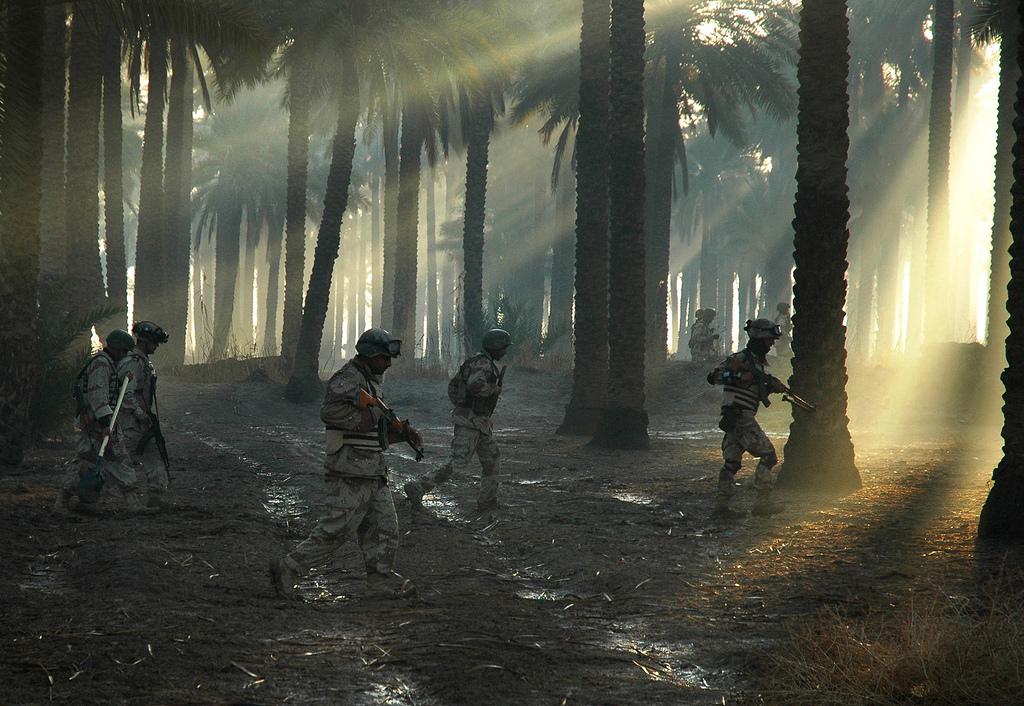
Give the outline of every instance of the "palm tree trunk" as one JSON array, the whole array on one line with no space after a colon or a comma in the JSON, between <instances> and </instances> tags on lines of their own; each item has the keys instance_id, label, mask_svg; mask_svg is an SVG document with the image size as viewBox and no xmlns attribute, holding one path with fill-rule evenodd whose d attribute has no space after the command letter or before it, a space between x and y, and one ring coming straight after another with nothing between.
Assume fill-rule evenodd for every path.
<instances>
[{"instance_id":1,"label":"palm tree trunk","mask_svg":"<svg viewBox=\"0 0 1024 706\"><path fill-rule=\"evenodd\" d=\"M243 209L240 201L222 205L217 216L217 226L214 283L213 340L210 358L214 360L222 359L226 356L231 335L235 298L236 283L238 279L239 255Z\"/></svg>"},{"instance_id":2,"label":"palm tree trunk","mask_svg":"<svg viewBox=\"0 0 1024 706\"><path fill-rule=\"evenodd\" d=\"M609 301L609 329L617 333L609 339L608 400L594 435L592 443L605 448L642 449L649 447L648 416L645 410L645 281L644 212L645 174L643 81L645 40L643 0L612 0L610 46L609 161L616 166L609 173L610 254Z\"/></svg>"},{"instance_id":3,"label":"palm tree trunk","mask_svg":"<svg viewBox=\"0 0 1024 706\"><path fill-rule=\"evenodd\" d=\"M193 67L188 54L188 44L174 39L171 48L172 78L170 84L167 125L167 158L164 200L166 229L163 239L164 260L166 264L164 302L161 324L170 335L163 358L168 365L175 366L184 364L186 330L188 322L189 261L191 246L191 225L190 198L192 175L193 113Z\"/></svg>"},{"instance_id":4,"label":"palm tree trunk","mask_svg":"<svg viewBox=\"0 0 1024 706\"><path fill-rule=\"evenodd\" d=\"M490 138L493 127L493 113L486 101L480 100L474 108L466 158L466 178L463 235L463 307L464 345L467 350L476 350L480 344L484 326L483 299L483 253Z\"/></svg>"},{"instance_id":5,"label":"palm tree trunk","mask_svg":"<svg viewBox=\"0 0 1024 706\"><path fill-rule=\"evenodd\" d=\"M577 136L576 252L573 386L564 419L558 430L560 434L590 434L596 427L605 402L608 374L608 171L609 50L610 8L609 0L583 0L580 52L579 125Z\"/></svg>"},{"instance_id":6,"label":"palm tree trunk","mask_svg":"<svg viewBox=\"0 0 1024 706\"><path fill-rule=\"evenodd\" d=\"M846 2L831 0L804 0L801 12L798 75L798 160L794 228L795 295L794 304L793 373L789 383L796 393L817 403L817 410L813 415L794 408L791 432L785 448L785 461L778 478L780 484L838 492L860 487L847 420L845 328L843 323L846 288L849 206L846 163L848 151L849 99L847 91L849 31Z\"/></svg>"},{"instance_id":7,"label":"palm tree trunk","mask_svg":"<svg viewBox=\"0 0 1024 706\"><path fill-rule=\"evenodd\" d=\"M266 303L265 307L266 315L264 333L263 356L277 356L280 352L278 334L278 307L281 296L280 287L280 276L283 240L283 232L284 224L277 212L270 213L268 225L267 260L267 280Z\"/></svg>"},{"instance_id":8,"label":"palm tree trunk","mask_svg":"<svg viewBox=\"0 0 1024 706\"><path fill-rule=\"evenodd\" d=\"M88 8L79 6L72 24L69 66L69 80L66 191L65 199L68 246L68 272L69 308L77 312L85 312L104 301L105 295L98 245L99 204L98 200L99 180L98 164L101 103L101 52L95 15Z\"/></svg>"},{"instance_id":9,"label":"palm tree trunk","mask_svg":"<svg viewBox=\"0 0 1024 706\"><path fill-rule=\"evenodd\" d=\"M395 266L398 225L398 198L400 186L399 163L399 122L397 110L394 106L389 106L384 110L383 123L383 146L385 167L384 182L384 202L383 225L384 231L381 302L381 315L379 319L379 325L388 330L393 329L395 281Z\"/></svg>"},{"instance_id":10,"label":"palm tree trunk","mask_svg":"<svg viewBox=\"0 0 1024 706\"><path fill-rule=\"evenodd\" d=\"M548 325L548 336L553 345L554 350L561 356L570 351L572 319L574 234L572 225L574 191L574 180L571 175L559 184L556 200L556 220L557 236L552 248L551 280Z\"/></svg>"},{"instance_id":11,"label":"palm tree trunk","mask_svg":"<svg viewBox=\"0 0 1024 706\"><path fill-rule=\"evenodd\" d=\"M241 257L242 263L237 312L235 318L236 339L239 351L248 354L254 353L255 349L253 324L254 286L256 275L256 252L258 247L260 234L260 217L253 207L246 208L246 225Z\"/></svg>"},{"instance_id":12,"label":"palm tree trunk","mask_svg":"<svg viewBox=\"0 0 1024 706\"><path fill-rule=\"evenodd\" d=\"M43 133L43 56L44 6L36 0L14 0L6 4L4 119L0 125L4 148L0 161L0 211L3 215L3 256L0 260L0 330L5 344L0 347L0 367L4 372L0 379L0 465L16 465L21 463L30 432L30 403L38 372L38 355L36 335L38 323L37 303L39 271L40 219L42 194Z\"/></svg>"},{"instance_id":13,"label":"palm tree trunk","mask_svg":"<svg viewBox=\"0 0 1024 706\"><path fill-rule=\"evenodd\" d=\"M65 212L65 171L68 37L67 18L67 6L62 3L54 3L46 6L46 22L43 58L43 111L42 115L43 149L42 184L40 276L40 306L47 311L60 310L63 306L59 290L67 273L68 249Z\"/></svg>"},{"instance_id":14,"label":"palm tree trunk","mask_svg":"<svg viewBox=\"0 0 1024 706\"><path fill-rule=\"evenodd\" d=\"M286 399L295 402L309 402L318 397L323 391L317 368L317 358L326 318L331 286L331 279L340 244L342 221L348 202L355 148L355 133L359 112L359 91L354 60L348 59L343 67L342 88L338 106L338 118L326 188L323 213L318 234L293 370L285 393Z\"/></svg>"},{"instance_id":15,"label":"palm tree trunk","mask_svg":"<svg viewBox=\"0 0 1024 706\"><path fill-rule=\"evenodd\" d=\"M949 331L946 321L951 303L945 283L949 273L948 253L949 233L949 167L950 163L954 9L954 0L934 0L934 51L929 118L928 183L928 230L926 252L927 297L925 301L925 339L931 342L942 340L940 332Z\"/></svg>"},{"instance_id":16,"label":"palm tree trunk","mask_svg":"<svg viewBox=\"0 0 1024 706\"><path fill-rule=\"evenodd\" d=\"M667 353L667 326L668 286L673 179L675 134L678 130L677 98L674 92L676 59L670 56L665 64L651 73L650 83L653 95L647 97L652 109L648 119L646 170L647 188L645 218L645 229L647 276L645 296L647 318L645 347L648 364L659 364L665 360Z\"/></svg>"},{"instance_id":17,"label":"palm tree trunk","mask_svg":"<svg viewBox=\"0 0 1024 706\"><path fill-rule=\"evenodd\" d=\"M418 217L420 175L424 125L420 106L406 104L403 108L399 156L398 223L395 253L393 326L396 337L403 340L409 359L414 356L416 333Z\"/></svg>"},{"instance_id":18,"label":"palm tree trunk","mask_svg":"<svg viewBox=\"0 0 1024 706\"><path fill-rule=\"evenodd\" d=\"M1005 360L1003 343L1007 335L1007 312L1003 304L1003 293L1008 285L1010 273L1009 263L1011 191L1014 161L1012 150L1015 138L1014 127L1015 110L1014 105L1016 87L1021 75L1020 65L1017 61L1019 21L1011 10L1012 3L1004 2L1006 23L1001 42L999 68L999 90L997 102L997 119L992 247L987 325L989 370L1003 369Z\"/></svg>"},{"instance_id":19,"label":"palm tree trunk","mask_svg":"<svg viewBox=\"0 0 1024 706\"><path fill-rule=\"evenodd\" d=\"M383 270L383 246L381 228L381 179L379 174L375 172L371 175L371 253L370 260L371 264L372 300L372 326L381 326L382 316Z\"/></svg>"},{"instance_id":20,"label":"palm tree trunk","mask_svg":"<svg viewBox=\"0 0 1024 706\"><path fill-rule=\"evenodd\" d=\"M103 178L107 290L110 301L127 312L127 278L124 233L123 192L123 140L121 106L121 44L119 32L112 24L108 24L102 46L102 83L104 174ZM120 321L128 321L125 316Z\"/></svg>"},{"instance_id":21,"label":"palm tree trunk","mask_svg":"<svg viewBox=\"0 0 1024 706\"><path fill-rule=\"evenodd\" d=\"M134 318L138 320L157 320L161 318L161 308L165 290L165 266L162 242L165 227L163 195L164 191L164 109L167 84L167 42L157 33L149 43L149 77L140 179L139 215L136 251Z\"/></svg>"},{"instance_id":22,"label":"palm tree trunk","mask_svg":"<svg viewBox=\"0 0 1024 706\"><path fill-rule=\"evenodd\" d=\"M305 271L306 213L311 98L309 82L305 71L293 70L288 77L288 96L289 118L287 156L288 165L286 205L285 264L285 292L284 296L281 355L287 361L292 361L298 342L303 314L303 287Z\"/></svg>"},{"instance_id":23,"label":"palm tree trunk","mask_svg":"<svg viewBox=\"0 0 1024 706\"><path fill-rule=\"evenodd\" d=\"M436 177L435 170L431 167L426 192L426 259L427 263L426 282L426 315L425 356L430 362L438 361L440 348L439 332L438 289L437 242L436 193Z\"/></svg>"},{"instance_id":24,"label":"palm tree trunk","mask_svg":"<svg viewBox=\"0 0 1024 706\"><path fill-rule=\"evenodd\" d=\"M360 228L357 243L357 252L355 260L354 289L355 294L354 305L354 329L356 335L353 339L353 345L359 334L367 328L365 311L367 302L366 298L367 284L367 261L369 252L371 223L371 216L369 212L364 211L360 220Z\"/></svg>"},{"instance_id":25,"label":"palm tree trunk","mask_svg":"<svg viewBox=\"0 0 1024 706\"><path fill-rule=\"evenodd\" d=\"M981 513L978 532L980 537L1011 539L1018 542L1024 538L1024 514L1020 511L1024 505L1024 360L1024 76L1017 75L1015 134L1010 228L1011 236L1007 308L1009 315L1006 351L1007 367L1002 374L1004 393L1003 457L993 474L993 485ZM1018 66L1024 66L1024 7L1019 6L1014 33L1003 36L1017 36L1016 53Z\"/></svg>"}]
</instances>

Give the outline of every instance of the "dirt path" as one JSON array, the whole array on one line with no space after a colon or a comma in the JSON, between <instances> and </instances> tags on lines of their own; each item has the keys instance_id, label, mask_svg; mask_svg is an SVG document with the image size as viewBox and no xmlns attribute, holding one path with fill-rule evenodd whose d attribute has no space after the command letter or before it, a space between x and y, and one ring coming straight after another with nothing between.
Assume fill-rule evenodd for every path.
<instances>
[{"instance_id":1,"label":"dirt path","mask_svg":"<svg viewBox=\"0 0 1024 706\"><path fill-rule=\"evenodd\" d=\"M568 383L561 377L523 373L513 377L498 412L507 506L494 521L474 519L475 479L459 479L426 500L439 522L422 522L400 505L399 571L415 580L420 596L411 602L366 598L357 549L349 545L326 570L303 583L304 604L274 601L266 577L266 562L306 535L320 509L322 434L315 408L282 403L279 388L269 384L167 384L162 402L175 468L172 496L179 508L152 516L110 518L56 517L49 510L60 472L54 465L67 451L39 451L24 469L0 479L0 525L7 561L0 583L4 606L0 676L4 703L519 704L729 704L752 688L759 658L777 644L785 622L831 604L848 608L893 603L936 586L952 591L971 574L974 523L986 489L991 459L963 456L949 440L859 453L866 488L842 500L823 503L796 497L782 516L721 526L706 520L717 471L719 436L705 394L653 402L653 449L640 455L597 451L552 435ZM430 464L443 461L450 436L442 381L425 381L389 390L390 402L424 430ZM393 455L394 488L427 466ZM773 406L768 426L784 432L785 417Z\"/></svg>"}]
</instances>

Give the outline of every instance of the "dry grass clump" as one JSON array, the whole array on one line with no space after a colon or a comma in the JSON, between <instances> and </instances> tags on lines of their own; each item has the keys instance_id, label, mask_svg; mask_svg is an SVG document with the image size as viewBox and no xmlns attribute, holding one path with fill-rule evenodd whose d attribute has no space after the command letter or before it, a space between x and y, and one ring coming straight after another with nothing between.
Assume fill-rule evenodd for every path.
<instances>
[{"instance_id":1,"label":"dry grass clump","mask_svg":"<svg viewBox=\"0 0 1024 706\"><path fill-rule=\"evenodd\" d=\"M875 611L859 618L847 618L834 608L823 609L815 618L791 629L787 640L768 656L768 667L761 692L764 703L856 706L862 704L1020 704L1024 696L1024 594L1004 588L989 590L977 606L943 596L930 596L884 613Z\"/></svg>"}]
</instances>

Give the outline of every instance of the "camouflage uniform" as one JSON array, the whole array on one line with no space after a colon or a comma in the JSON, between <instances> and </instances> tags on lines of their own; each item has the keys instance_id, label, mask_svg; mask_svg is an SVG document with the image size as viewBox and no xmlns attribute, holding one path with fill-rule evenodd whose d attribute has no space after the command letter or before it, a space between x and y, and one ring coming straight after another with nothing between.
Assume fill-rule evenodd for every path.
<instances>
[{"instance_id":1,"label":"camouflage uniform","mask_svg":"<svg viewBox=\"0 0 1024 706\"><path fill-rule=\"evenodd\" d=\"M364 555L368 578L389 576L393 571L398 540L397 518L387 476L388 470L383 459L379 433L383 423L378 407L359 410L358 397L360 388L379 398L381 377L374 374L357 359L352 359L331 377L321 411L321 418L327 428L325 471L327 510L307 538L282 560L291 571L302 574L310 568L324 564L349 539L356 538Z\"/></svg>"},{"instance_id":2,"label":"camouflage uniform","mask_svg":"<svg viewBox=\"0 0 1024 706\"><path fill-rule=\"evenodd\" d=\"M76 384L83 407L78 410L77 426L79 434L75 457L58 493L57 505L62 508L78 491L79 477L95 465L104 435L104 427L98 420L113 414L119 390L119 384L114 361L106 351L101 351L91 358ZM133 508L141 503L136 493L137 478L126 448L122 422L124 413L122 408L105 452L101 468L106 492L100 497L107 501L122 501Z\"/></svg>"},{"instance_id":3,"label":"camouflage uniform","mask_svg":"<svg viewBox=\"0 0 1024 706\"><path fill-rule=\"evenodd\" d=\"M156 375L154 367L148 356L140 348L135 348L118 363L117 374L122 381L129 372L133 376L125 396L119 421L131 460L136 469L140 483L151 496L159 496L167 489L169 482L167 471L160 456L155 439L150 438L140 454L137 447L152 425L150 414L153 408L153 399L156 389Z\"/></svg>"},{"instance_id":4,"label":"camouflage uniform","mask_svg":"<svg viewBox=\"0 0 1024 706\"><path fill-rule=\"evenodd\" d=\"M467 397L466 406L458 406L453 409L454 434L452 442L450 459L431 473L407 486L407 494L413 492L420 496L447 481L455 474L466 475L471 458L476 453L482 466L481 485L478 498L478 507L482 509L494 506L497 502L498 478L500 471L500 452L494 437L491 417L502 390L499 371L494 359L485 351L465 360L459 372L465 382Z\"/></svg>"},{"instance_id":5,"label":"camouflage uniform","mask_svg":"<svg viewBox=\"0 0 1024 706\"><path fill-rule=\"evenodd\" d=\"M697 313L695 322L691 326L690 339L688 343L692 360L698 362L707 362L715 357L718 347L718 337L711 325L713 314L708 310L701 309Z\"/></svg>"},{"instance_id":6,"label":"camouflage uniform","mask_svg":"<svg viewBox=\"0 0 1024 706\"><path fill-rule=\"evenodd\" d=\"M724 385L721 428L725 431L722 446L724 464L719 474L716 502L717 509L726 509L735 491L735 476L741 467L742 458L744 451L759 459L754 476L754 482L759 501L766 501L773 487L772 469L778 462L775 448L756 420L756 414L762 401L762 392L757 381L742 380L740 376L754 371L766 377L765 364L754 352L746 349L731 355L707 376L710 383Z\"/></svg>"},{"instance_id":7,"label":"camouflage uniform","mask_svg":"<svg viewBox=\"0 0 1024 706\"><path fill-rule=\"evenodd\" d=\"M781 335L777 341L775 350L777 355L780 360L786 359L788 364L788 359L792 357L792 335L793 325L789 306L781 302L777 308L778 313L773 322L780 327Z\"/></svg>"}]
</instances>

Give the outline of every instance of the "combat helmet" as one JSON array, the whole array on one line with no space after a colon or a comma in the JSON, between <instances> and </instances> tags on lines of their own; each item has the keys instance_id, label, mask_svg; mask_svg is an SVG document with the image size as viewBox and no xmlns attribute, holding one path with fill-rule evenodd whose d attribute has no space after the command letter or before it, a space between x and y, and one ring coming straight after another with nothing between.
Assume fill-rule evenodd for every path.
<instances>
[{"instance_id":1,"label":"combat helmet","mask_svg":"<svg viewBox=\"0 0 1024 706\"><path fill-rule=\"evenodd\" d=\"M705 320L710 321L714 319L717 313L717 311L713 308L699 308L695 313L695 318L698 320Z\"/></svg>"},{"instance_id":2,"label":"combat helmet","mask_svg":"<svg viewBox=\"0 0 1024 706\"><path fill-rule=\"evenodd\" d=\"M772 320L765 318L760 318L752 320L747 320L743 330L747 332L750 339L778 339L782 334L781 327Z\"/></svg>"},{"instance_id":3,"label":"combat helmet","mask_svg":"<svg viewBox=\"0 0 1024 706\"><path fill-rule=\"evenodd\" d=\"M399 357L401 348L401 340L394 338L386 329L374 327L367 330L362 333L356 343L356 350L359 355L365 358L370 358L378 356L386 356L390 358Z\"/></svg>"},{"instance_id":4,"label":"combat helmet","mask_svg":"<svg viewBox=\"0 0 1024 706\"><path fill-rule=\"evenodd\" d=\"M165 331L158 325L150 321L138 321L132 326L132 331L138 338L148 340L156 344L162 344L167 342L169 338Z\"/></svg>"},{"instance_id":5,"label":"combat helmet","mask_svg":"<svg viewBox=\"0 0 1024 706\"><path fill-rule=\"evenodd\" d=\"M482 346L484 350L489 352L503 350L509 347L512 341L511 336L507 331L499 328L494 328L485 333L482 340Z\"/></svg>"},{"instance_id":6,"label":"combat helmet","mask_svg":"<svg viewBox=\"0 0 1024 706\"><path fill-rule=\"evenodd\" d=\"M122 351L126 353L132 351L135 346L135 341L130 333L122 329L115 329L108 333L105 339L105 346L110 349Z\"/></svg>"}]
</instances>

